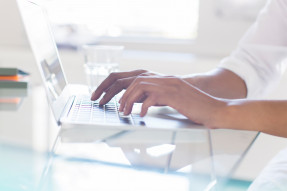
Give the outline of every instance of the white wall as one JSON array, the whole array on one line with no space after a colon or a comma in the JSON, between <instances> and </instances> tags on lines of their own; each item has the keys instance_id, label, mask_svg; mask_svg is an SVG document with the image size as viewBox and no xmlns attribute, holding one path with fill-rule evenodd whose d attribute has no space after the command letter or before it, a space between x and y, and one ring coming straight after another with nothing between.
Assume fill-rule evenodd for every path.
<instances>
[{"instance_id":1,"label":"white wall","mask_svg":"<svg viewBox=\"0 0 287 191\"><path fill-rule=\"evenodd\" d=\"M208 55L228 55L237 45L238 41L245 32L254 21L248 20L234 19L230 19L219 17L216 13L216 5L214 0L200 0L200 5L199 26L198 37L195 48L192 50L201 54Z\"/></svg>"},{"instance_id":2,"label":"white wall","mask_svg":"<svg viewBox=\"0 0 287 191\"><path fill-rule=\"evenodd\" d=\"M195 42L179 44L177 43L169 45L167 44L159 44L155 43L151 45L146 43L140 44L142 45L131 43L126 43L127 47L138 49L142 48L148 50L152 48L158 47L157 50L172 50L195 53L195 54L212 55L227 55L236 45L238 41L252 22L250 21L236 19L236 20L223 19L217 16L216 15L215 5L213 0L200 0L200 6L199 25L198 38ZM20 46L27 45L27 42L19 13L16 4L16 0L0 0L0 22L1 26L0 45L9 46Z\"/></svg>"},{"instance_id":3,"label":"white wall","mask_svg":"<svg viewBox=\"0 0 287 191\"><path fill-rule=\"evenodd\" d=\"M190 60L186 54L180 54L175 56L171 59L172 55L169 55L167 60L161 53L156 56L153 54L134 54L125 58L126 65L122 67L123 69L142 68L146 68L167 73L170 71L175 71L169 69L174 64L182 64L181 69L177 69L176 73L180 74L190 72L204 71L213 67L221 57L228 55L236 46L237 42L244 32L248 28L251 23L250 21L230 20L222 19L216 16L214 0L200 0L200 7L199 24L198 39L192 43L176 44L153 44L145 43L140 45L138 44L126 44L127 50L128 48L139 50L143 49L148 51L156 47L157 50L175 51L178 52L191 53L197 55L203 55L204 61L199 61L200 59L194 59ZM16 48L18 53L23 55L23 51L28 53L26 57L30 57L30 61L18 63L24 68L31 71L33 77L39 77L33 58L30 51L18 9L16 4L16 0L0 0L0 23L1 27L0 36L0 51L2 49L2 56L0 56L0 66L16 65L17 63L13 54L5 53L11 51ZM75 66L69 69L78 68L82 69L82 60L76 59L81 62L75 62L71 59L68 64ZM83 77L73 77L70 81L74 82L76 81L83 82ZM163 57L159 60L154 57ZM71 71L67 73L75 73Z\"/></svg>"},{"instance_id":4,"label":"white wall","mask_svg":"<svg viewBox=\"0 0 287 191\"><path fill-rule=\"evenodd\" d=\"M25 32L22 23L20 15L16 2L16 0L0 0L0 23L1 27L0 34L0 45L3 46L20 46L27 45L27 42Z\"/></svg>"}]
</instances>

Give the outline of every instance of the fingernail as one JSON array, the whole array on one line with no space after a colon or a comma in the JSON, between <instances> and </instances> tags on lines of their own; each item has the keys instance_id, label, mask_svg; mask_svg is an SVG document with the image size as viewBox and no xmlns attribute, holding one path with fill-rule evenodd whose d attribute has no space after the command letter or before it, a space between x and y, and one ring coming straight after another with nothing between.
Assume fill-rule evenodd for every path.
<instances>
[{"instance_id":1,"label":"fingernail","mask_svg":"<svg viewBox=\"0 0 287 191\"><path fill-rule=\"evenodd\" d=\"M99 105L103 105L103 101L104 102L102 98L99 103Z\"/></svg>"},{"instance_id":2,"label":"fingernail","mask_svg":"<svg viewBox=\"0 0 287 191\"><path fill-rule=\"evenodd\" d=\"M122 103L119 108L119 111L122 112L123 110L123 108Z\"/></svg>"},{"instance_id":3,"label":"fingernail","mask_svg":"<svg viewBox=\"0 0 287 191\"><path fill-rule=\"evenodd\" d=\"M91 96L91 100L94 100L95 94L95 92L93 92Z\"/></svg>"}]
</instances>

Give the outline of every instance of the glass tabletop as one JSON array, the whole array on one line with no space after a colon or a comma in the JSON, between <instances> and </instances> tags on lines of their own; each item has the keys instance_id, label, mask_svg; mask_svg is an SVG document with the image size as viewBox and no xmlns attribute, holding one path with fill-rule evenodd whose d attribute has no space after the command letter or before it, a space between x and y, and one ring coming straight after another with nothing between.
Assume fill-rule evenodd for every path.
<instances>
[{"instance_id":1,"label":"glass tabletop","mask_svg":"<svg viewBox=\"0 0 287 191\"><path fill-rule=\"evenodd\" d=\"M229 181L246 153L258 135L258 132L217 129L210 129L203 127L193 128L186 131L145 129L129 130L97 128L90 131L81 131L80 129L62 130L57 125L47 105L44 90L40 87L34 87L26 96L22 96L21 104L12 109L0 108L0 190L53 190L57 191L76 190L208 190L221 190Z\"/></svg>"}]
</instances>

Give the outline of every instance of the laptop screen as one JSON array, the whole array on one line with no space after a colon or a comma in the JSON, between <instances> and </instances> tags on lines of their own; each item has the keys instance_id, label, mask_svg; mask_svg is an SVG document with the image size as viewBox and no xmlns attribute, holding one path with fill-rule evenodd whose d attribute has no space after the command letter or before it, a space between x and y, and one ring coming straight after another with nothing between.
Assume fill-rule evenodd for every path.
<instances>
[{"instance_id":1,"label":"laptop screen","mask_svg":"<svg viewBox=\"0 0 287 191\"><path fill-rule=\"evenodd\" d=\"M59 58L58 53L54 39L52 35L48 20L44 10L38 4L31 2L27 0L18 0L18 4L20 8L27 35L32 49L41 73L41 75L44 81L44 84L48 93L49 100L52 101L56 100L60 95L66 84L66 80L63 72Z\"/></svg>"}]
</instances>

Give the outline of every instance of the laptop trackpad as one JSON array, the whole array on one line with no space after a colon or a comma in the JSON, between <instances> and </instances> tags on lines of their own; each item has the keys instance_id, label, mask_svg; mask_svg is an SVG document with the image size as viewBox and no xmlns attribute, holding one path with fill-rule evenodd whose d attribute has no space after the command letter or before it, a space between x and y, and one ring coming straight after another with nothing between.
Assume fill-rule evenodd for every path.
<instances>
[{"instance_id":1,"label":"laptop trackpad","mask_svg":"<svg viewBox=\"0 0 287 191\"><path fill-rule=\"evenodd\" d=\"M196 128L201 127L202 129L202 126L191 121L186 117L179 113L175 110L170 107L166 106L154 106L149 108L147 115L144 117L144 121L147 127L154 127L166 129L183 128ZM141 104L136 104L133 110L133 114L140 114Z\"/></svg>"}]
</instances>

